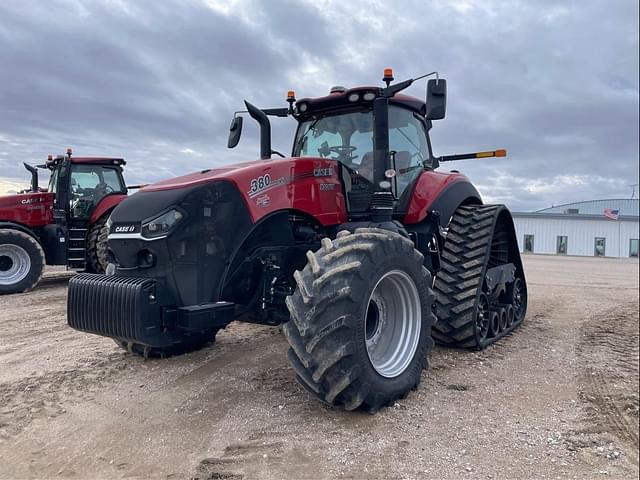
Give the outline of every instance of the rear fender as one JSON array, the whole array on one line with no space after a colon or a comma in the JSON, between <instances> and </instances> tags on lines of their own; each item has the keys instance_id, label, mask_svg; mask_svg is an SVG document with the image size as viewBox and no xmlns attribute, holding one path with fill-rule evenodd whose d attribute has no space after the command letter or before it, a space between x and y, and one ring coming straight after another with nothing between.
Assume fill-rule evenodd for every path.
<instances>
[{"instance_id":1,"label":"rear fender","mask_svg":"<svg viewBox=\"0 0 640 480\"><path fill-rule=\"evenodd\" d=\"M0 229L11 229L23 232L31 236L39 242L40 242L39 236L32 229L27 226L23 225L19 223L7 221L0 221Z\"/></svg>"},{"instance_id":2,"label":"rear fender","mask_svg":"<svg viewBox=\"0 0 640 480\"><path fill-rule=\"evenodd\" d=\"M461 205L483 204L481 197L477 190L465 176L457 172L443 173L432 171L424 171L417 180L408 204L407 212L403 218L403 225L421 224L431 212L436 211L440 214L440 225L446 228L455 210Z\"/></svg>"},{"instance_id":3,"label":"rear fender","mask_svg":"<svg viewBox=\"0 0 640 480\"><path fill-rule=\"evenodd\" d=\"M89 220L89 224L93 224L105 214L110 212L112 210L121 202L127 197L127 195L121 194L111 194L102 198L97 205L94 210Z\"/></svg>"}]
</instances>

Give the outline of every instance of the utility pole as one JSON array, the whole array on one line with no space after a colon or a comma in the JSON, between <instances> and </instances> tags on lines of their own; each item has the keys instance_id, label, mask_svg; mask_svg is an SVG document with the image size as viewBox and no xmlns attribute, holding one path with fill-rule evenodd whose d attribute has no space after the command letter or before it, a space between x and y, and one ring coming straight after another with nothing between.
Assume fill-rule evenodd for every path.
<instances>
[{"instance_id":1,"label":"utility pole","mask_svg":"<svg viewBox=\"0 0 640 480\"><path fill-rule=\"evenodd\" d=\"M628 186L632 188L632 192L631 199L635 199L636 187L640 186L640 184L636 184L638 183L630 185Z\"/></svg>"}]
</instances>

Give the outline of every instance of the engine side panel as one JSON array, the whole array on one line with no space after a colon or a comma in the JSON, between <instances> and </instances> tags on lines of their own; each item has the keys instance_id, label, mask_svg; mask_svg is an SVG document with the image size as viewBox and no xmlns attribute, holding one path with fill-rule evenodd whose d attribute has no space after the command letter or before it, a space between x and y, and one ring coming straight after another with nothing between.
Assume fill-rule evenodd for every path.
<instances>
[{"instance_id":1,"label":"engine side panel","mask_svg":"<svg viewBox=\"0 0 640 480\"><path fill-rule=\"evenodd\" d=\"M267 215L276 211L293 209L311 215L323 225L333 225L342 223L347 220L346 204L340 181L337 162L328 159L305 157L254 161L230 167L203 171L152 185L141 189L148 192L190 187L216 180L227 180L234 184L241 193L254 224Z\"/></svg>"},{"instance_id":2,"label":"engine side panel","mask_svg":"<svg viewBox=\"0 0 640 480\"><path fill-rule=\"evenodd\" d=\"M0 197L0 221L13 221L31 227L40 227L54 222L53 217L53 210L54 194L46 192L28 193L12 195Z\"/></svg>"},{"instance_id":3,"label":"engine side panel","mask_svg":"<svg viewBox=\"0 0 640 480\"><path fill-rule=\"evenodd\" d=\"M403 220L404 224L416 224L422 222L427 216L431 210L438 210L441 215L441 224L446 225L456 208L461 204L473 203L478 204L482 203L480 195L467 177L459 173L444 173L433 171L424 171L418 179Z\"/></svg>"}]
</instances>

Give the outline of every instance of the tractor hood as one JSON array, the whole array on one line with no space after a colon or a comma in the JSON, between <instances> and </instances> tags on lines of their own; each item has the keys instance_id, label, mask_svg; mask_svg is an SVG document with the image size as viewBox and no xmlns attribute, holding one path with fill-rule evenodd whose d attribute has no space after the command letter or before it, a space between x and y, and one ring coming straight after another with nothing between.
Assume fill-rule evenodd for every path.
<instances>
[{"instance_id":1,"label":"tractor hood","mask_svg":"<svg viewBox=\"0 0 640 480\"><path fill-rule=\"evenodd\" d=\"M28 192L23 193L0 196L0 222L7 221L17 222L31 227L35 227L45 225L51 222L53 217L53 204L54 194L46 192Z\"/></svg>"},{"instance_id":2,"label":"tractor hood","mask_svg":"<svg viewBox=\"0 0 640 480\"><path fill-rule=\"evenodd\" d=\"M240 163L202 171L163 181L147 186L125 200L119 214L127 216L126 222L144 219L153 213L158 212L172 204L178 203L192 191L222 183L234 187L239 194L239 198L246 206L254 223L266 215L279 210L296 210L310 215L324 225L334 225L346 221L346 208L341 186L339 162L331 159L315 157L289 157ZM141 205L146 204L144 210L129 214L122 212L125 206Z\"/></svg>"},{"instance_id":3,"label":"tractor hood","mask_svg":"<svg viewBox=\"0 0 640 480\"><path fill-rule=\"evenodd\" d=\"M187 188L217 180L230 180L235 183L241 179L253 173L258 174L273 167L277 167L282 165L291 163L296 158L280 158L268 160L257 160L229 165L212 169L207 169L197 172L166 180L143 187L141 191L156 191Z\"/></svg>"}]
</instances>

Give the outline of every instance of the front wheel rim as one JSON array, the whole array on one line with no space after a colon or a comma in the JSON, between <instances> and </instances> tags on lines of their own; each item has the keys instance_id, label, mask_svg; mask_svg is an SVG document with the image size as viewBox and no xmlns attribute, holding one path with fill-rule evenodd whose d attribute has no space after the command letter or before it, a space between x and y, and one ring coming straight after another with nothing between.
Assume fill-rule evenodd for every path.
<instances>
[{"instance_id":1,"label":"front wheel rim","mask_svg":"<svg viewBox=\"0 0 640 480\"><path fill-rule=\"evenodd\" d=\"M402 374L410 365L415 355L419 342L421 330L422 309L419 292L414 282L406 272L399 270L393 270L384 274L378 281L374 287L368 301L365 318L365 340L368 356L371 364L377 373L386 378L394 378Z\"/></svg>"},{"instance_id":2,"label":"front wheel rim","mask_svg":"<svg viewBox=\"0 0 640 480\"><path fill-rule=\"evenodd\" d=\"M0 246L0 285L6 286L15 285L26 278L31 268L31 260L29 255L25 249L18 245L12 244L4 244Z\"/></svg>"}]
</instances>

